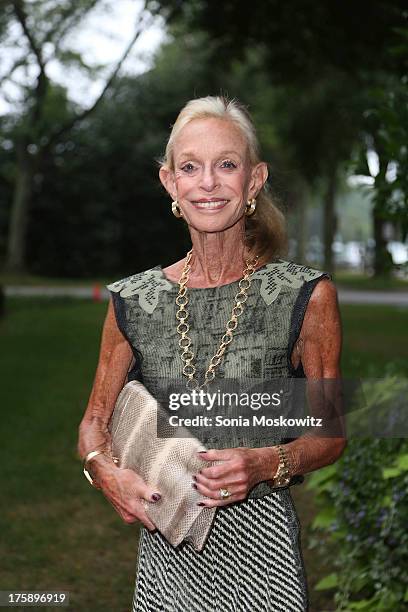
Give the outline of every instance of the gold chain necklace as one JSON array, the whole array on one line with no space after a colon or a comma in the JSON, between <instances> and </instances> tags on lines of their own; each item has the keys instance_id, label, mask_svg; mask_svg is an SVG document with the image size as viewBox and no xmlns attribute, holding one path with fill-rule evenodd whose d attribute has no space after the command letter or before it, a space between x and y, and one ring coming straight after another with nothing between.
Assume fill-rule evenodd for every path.
<instances>
[{"instance_id":1,"label":"gold chain necklace","mask_svg":"<svg viewBox=\"0 0 408 612\"><path fill-rule=\"evenodd\" d=\"M176 318L179 322L177 326L177 331L181 336L178 343L181 350L181 358L183 362L183 374L188 378L187 387L191 389L204 387L215 378L215 369L220 363L223 355L227 347L231 342L233 338L233 333L238 324L238 317L244 312L244 305L247 300L248 296L247 292L251 285L251 276L255 271L255 266L259 258L257 255L252 261L247 260L243 273L243 277L239 282L239 291L235 296L231 316L226 325L226 331L222 337L220 345L216 353L211 359L207 370L204 377L204 381L200 386L195 376L196 368L193 362L195 357L193 352L190 348L192 341L188 334L190 327L187 321L189 314L186 308L189 300L187 294L187 289L186 285L189 279L190 265L193 250L190 250L187 255L185 264L179 282L179 290L175 301L179 308L176 313Z\"/></svg>"}]
</instances>

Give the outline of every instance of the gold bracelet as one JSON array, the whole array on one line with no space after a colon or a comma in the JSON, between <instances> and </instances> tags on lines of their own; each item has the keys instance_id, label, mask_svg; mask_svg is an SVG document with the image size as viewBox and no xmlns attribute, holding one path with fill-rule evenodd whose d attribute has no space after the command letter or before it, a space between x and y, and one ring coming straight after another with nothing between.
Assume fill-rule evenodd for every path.
<instances>
[{"instance_id":1,"label":"gold bracelet","mask_svg":"<svg viewBox=\"0 0 408 612\"><path fill-rule=\"evenodd\" d=\"M97 456L101 454L105 454L106 453L105 449L101 449L103 450L98 450L90 451L85 457L83 463L83 472L85 476L91 485L96 488L98 489L102 488L100 486L96 485L94 480L90 474L87 468L87 466L88 462Z\"/></svg>"},{"instance_id":2,"label":"gold bracelet","mask_svg":"<svg viewBox=\"0 0 408 612\"><path fill-rule=\"evenodd\" d=\"M290 464L284 446L278 445L276 446L278 453L279 457L279 461L278 465L277 470L273 478L274 486L281 487L288 486L290 482L291 478L291 473Z\"/></svg>"},{"instance_id":3,"label":"gold bracelet","mask_svg":"<svg viewBox=\"0 0 408 612\"><path fill-rule=\"evenodd\" d=\"M94 480L90 474L87 468L88 462L100 454L104 454L111 459L115 465L119 463L119 459L113 456L111 452L104 448L99 450L90 451L85 457L83 461L83 472L85 476L92 486L98 489L102 488L96 485Z\"/></svg>"}]
</instances>

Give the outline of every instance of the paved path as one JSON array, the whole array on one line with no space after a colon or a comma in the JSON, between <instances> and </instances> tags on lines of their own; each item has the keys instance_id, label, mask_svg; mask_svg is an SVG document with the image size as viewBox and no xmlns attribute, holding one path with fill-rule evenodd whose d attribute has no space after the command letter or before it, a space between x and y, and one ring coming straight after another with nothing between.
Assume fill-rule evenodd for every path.
<instances>
[{"instance_id":1,"label":"paved path","mask_svg":"<svg viewBox=\"0 0 408 612\"><path fill-rule=\"evenodd\" d=\"M90 287L75 287L65 286L54 287L38 286L5 286L5 292L6 296L31 297L68 297L88 299L93 297L94 290ZM105 288L100 290L102 299L108 299L108 292Z\"/></svg>"},{"instance_id":2,"label":"paved path","mask_svg":"<svg viewBox=\"0 0 408 612\"><path fill-rule=\"evenodd\" d=\"M342 304L367 304L388 305L408 307L408 292L386 291L374 291L347 289L338 289L339 302Z\"/></svg>"},{"instance_id":3,"label":"paved path","mask_svg":"<svg viewBox=\"0 0 408 612\"><path fill-rule=\"evenodd\" d=\"M388 305L404 307L408 307L408 292L382 291L374 291L347 289L338 289L339 302L342 304L371 304ZM91 287L76 287L62 286L58 287L24 286L9 286L5 288L6 296L37 297L67 297L91 299L95 290ZM108 300L108 291L104 288L100 288L100 295L101 299Z\"/></svg>"}]
</instances>

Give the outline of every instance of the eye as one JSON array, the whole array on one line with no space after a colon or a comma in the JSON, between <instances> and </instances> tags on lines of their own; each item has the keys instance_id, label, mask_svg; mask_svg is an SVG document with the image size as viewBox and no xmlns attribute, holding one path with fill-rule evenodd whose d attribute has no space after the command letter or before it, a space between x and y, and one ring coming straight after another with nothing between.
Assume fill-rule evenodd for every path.
<instances>
[{"instance_id":1,"label":"eye","mask_svg":"<svg viewBox=\"0 0 408 612\"><path fill-rule=\"evenodd\" d=\"M223 167L228 169L232 169L237 167L235 163L230 160L224 160L221 165Z\"/></svg>"},{"instance_id":2,"label":"eye","mask_svg":"<svg viewBox=\"0 0 408 612\"><path fill-rule=\"evenodd\" d=\"M192 163L188 162L183 167L182 165L181 170L187 173L191 173L195 168Z\"/></svg>"}]
</instances>

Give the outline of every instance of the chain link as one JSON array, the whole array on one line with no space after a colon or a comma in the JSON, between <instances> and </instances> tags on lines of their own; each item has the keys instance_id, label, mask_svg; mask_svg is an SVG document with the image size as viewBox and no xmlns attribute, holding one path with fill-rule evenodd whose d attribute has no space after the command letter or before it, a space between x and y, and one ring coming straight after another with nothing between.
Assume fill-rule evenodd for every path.
<instances>
[{"instance_id":1,"label":"chain link","mask_svg":"<svg viewBox=\"0 0 408 612\"><path fill-rule=\"evenodd\" d=\"M195 355L191 349L192 340L188 334L190 327L187 321L189 314L186 308L189 301L186 285L188 281L191 268L190 263L193 251L191 250L187 254L186 261L179 282L179 290L175 301L179 307L176 313L176 318L179 322L177 326L177 331L181 336L178 343L181 350L181 358L183 362L183 367L182 372L187 378L187 388L192 389L203 388L215 378L215 370L220 363L227 347L233 341L233 333L236 329L238 324L238 318L244 313L244 305L248 298L247 292L251 285L251 276L255 271L255 266L258 260L258 255L252 261L247 260L243 273L243 277L238 284L239 290L234 298L234 305L232 309L231 316L226 325L226 330L221 339L220 345L214 356L211 359L207 370L204 376L204 382L200 385L197 379L195 378L196 368L194 364Z\"/></svg>"}]
</instances>

